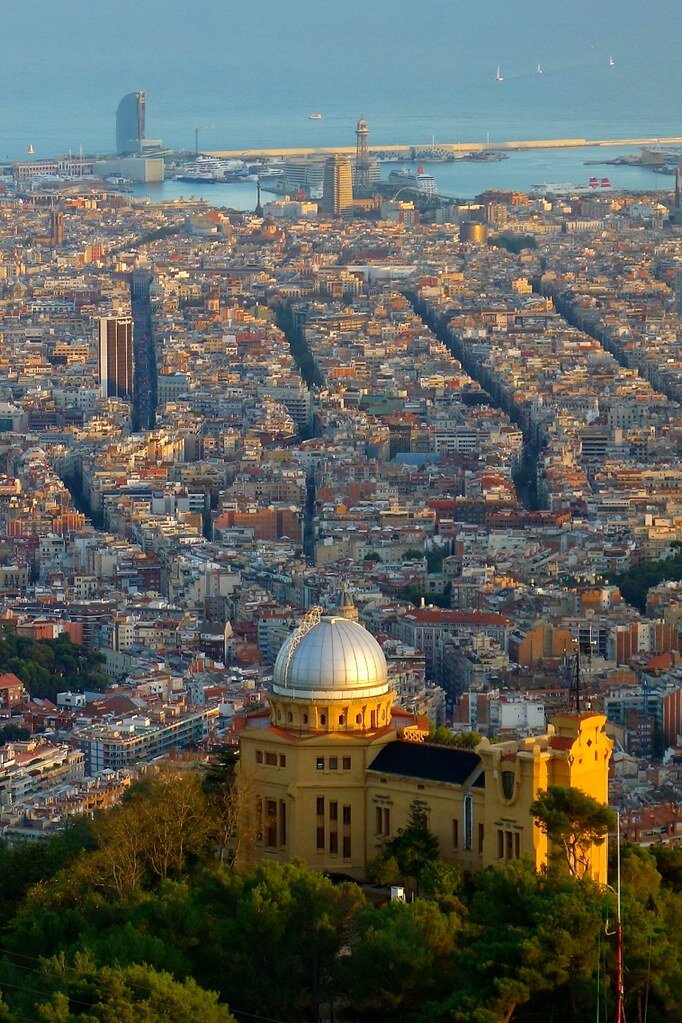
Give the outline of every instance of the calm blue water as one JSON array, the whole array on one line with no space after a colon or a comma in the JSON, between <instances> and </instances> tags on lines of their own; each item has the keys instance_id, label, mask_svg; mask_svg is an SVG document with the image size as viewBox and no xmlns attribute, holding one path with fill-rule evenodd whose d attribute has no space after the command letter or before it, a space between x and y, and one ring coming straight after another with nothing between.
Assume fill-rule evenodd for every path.
<instances>
[{"instance_id":1,"label":"calm blue water","mask_svg":"<svg viewBox=\"0 0 682 1023\"><path fill-rule=\"evenodd\" d=\"M542 182L564 182L586 183L591 176L608 177L616 189L671 191L675 179L654 172L644 167L610 166L585 166L585 160L611 159L637 150L617 147L601 148L584 147L554 151L543 150L512 153L508 160L492 163L471 163L462 161L426 165L436 179L441 194L464 198L471 197L487 188L510 188L526 190ZM202 184L167 181L160 185L135 186L134 191L156 199L201 198L216 206L225 206L240 210L250 210L256 206L256 185L251 182L240 184ZM382 177L386 179L391 171L408 164L391 164L382 165ZM278 198L264 191L263 201Z\"/></svg>"},{"instance_id":2,"label":"calm blue water","mask_svg":"<svg viewBox=\"0 0 682 1023\"><path fill-rule=\"evenodd\" d=\"M419 4L401 5L392 0L299 0L294 4L265 0L251 4L235 0L119 0L114 5L82 0L3 0L0 22L0 158L21 158L32 143L37 157L68 151L105 152L113 149L115 108L124 92L144 88L148 98L148 134L178 148L194 146L193 125L206 125L199 137L203 149L354 143L353 128L359 115L368 118L372 142L422 144L435 140L515 139L581 136L589 138L673 135L681 134L680 99L682 92L682 21L679 0L478 0L420 0ZM553 152L545 175L538 164L529 171L531 179L574 177L578 169ZM521 156L502 165L466 170L494 182L494 175L525 174ZM308 121L311 110L323 113L323 121ZM499 64L505 82L493 80ZM545 74L534 74L539 61Z\"/></svg>"}]
</instances>

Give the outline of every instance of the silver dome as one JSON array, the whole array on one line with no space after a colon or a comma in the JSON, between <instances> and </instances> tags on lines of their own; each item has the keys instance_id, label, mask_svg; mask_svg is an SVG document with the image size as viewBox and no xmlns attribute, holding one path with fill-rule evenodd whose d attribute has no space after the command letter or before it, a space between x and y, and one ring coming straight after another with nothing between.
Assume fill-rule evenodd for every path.
<instances>
[{"instance_id":1,"label":"silver dome","mask_svg":"<svg viewBox=\"0 0 682 1023\"><path fill-rule=\"evenodd\" d=\"M322 618L305 632L296 631L290 635L280 649L274 666L272 690L276 695L313 699L338 699L371 698L384 695L389 692L386 661L381 647L370 633L358 623L339 616L327 616Z\"/></svg>"}]
</instances>

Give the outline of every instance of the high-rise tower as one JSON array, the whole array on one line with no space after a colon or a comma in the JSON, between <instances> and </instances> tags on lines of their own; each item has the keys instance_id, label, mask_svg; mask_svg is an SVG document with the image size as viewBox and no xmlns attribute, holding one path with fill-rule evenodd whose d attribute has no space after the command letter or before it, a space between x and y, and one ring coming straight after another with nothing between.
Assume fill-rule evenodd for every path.
<instances>
[{"instance_id":1,"label":"high-rise tower","mask_svg":"<svg viewBox=\"0 0 682 1023\"><path fill-rule=\"evenodd\" d=\"M133 320L129 317L101 317L99 322L98 377L103 397L115 397L132 401L134 368L133 357Z\"/></svg>"},{"instance_id":2,"label":"high-rise tower","mask_svg":"<svg viewBox=\"0 0 682 1023\"><path fill-rule=\"evenodd\" d=\"M354 186L355 191L358 195L369 189L370 183L370 166L368 145L369 129L365 119L358 120L355 132L357 141L356 144L356 152Z\"/></svg>"},{"instance_id":3,"label":"high-rise tower","mask_svg":"<svg viewBox=\"0 0 682 1023\"><path fill-rule=\"evenodd\" d=\"M142 91L126 94L119 103L116 116L116 147L119 155L141 153L146 129L146 94Z\"/></svg>"},{"instance_id":4,"label":"high-rise tower","mask_svg":"<svg viewBox=\"0 0 682 1023\"><path fill-rule=\"evenodd\" d=\"M321 212L330 216L339 216L343 210L351 206L353 201L353 195L350 163L347 157L339 155L334 155L326 160L324 172L323 195L320 205Z\"/></svg>"}]
</instances>

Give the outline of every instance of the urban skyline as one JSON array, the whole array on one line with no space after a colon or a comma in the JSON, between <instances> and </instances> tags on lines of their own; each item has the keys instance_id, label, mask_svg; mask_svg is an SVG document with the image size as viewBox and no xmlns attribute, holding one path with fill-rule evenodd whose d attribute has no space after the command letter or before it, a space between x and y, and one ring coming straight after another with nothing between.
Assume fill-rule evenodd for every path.
<instances>
[{"instance_id":1,"label":"urban skyline","mask_svg":"<svg viewBox=\"0 0 682 1023\"><path fill-rule=\"evenodd\" d=\"M34 10L7 13L17 41L0 66L8 111L0 187L0 1018L30 1020L240 1023L258 1018L280 1023L583 1023L666 1023L680 1017L682 794L682 150L675 104L680 26L663 0L641 7L486 3L464 11L430 0L408 24L388 2L292 12L265 0L257 11L202 0L191 15L168 0L161 15L144 2L86 14L82 0L63 10L38 0ZM64 72L36 122L34 102L47 39Z\"/></svg>"}]
</instances>

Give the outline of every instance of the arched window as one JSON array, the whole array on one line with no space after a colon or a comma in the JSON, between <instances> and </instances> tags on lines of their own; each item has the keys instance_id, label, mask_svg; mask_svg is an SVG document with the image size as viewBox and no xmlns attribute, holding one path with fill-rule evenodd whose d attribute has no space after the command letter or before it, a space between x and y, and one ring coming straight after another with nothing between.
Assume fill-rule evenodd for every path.
<instances>
[{"instance_id":1,"label":"arched window","mask_svg":"<svg viewBox=\"0 0 682 1023\"><path fill-rule=\"evenodd\" d=\"M510 799L513 797L515 784L515 773L513 770L503 769L501 773L502 788L505 799Z\"/></svg>"}]
</instances>

